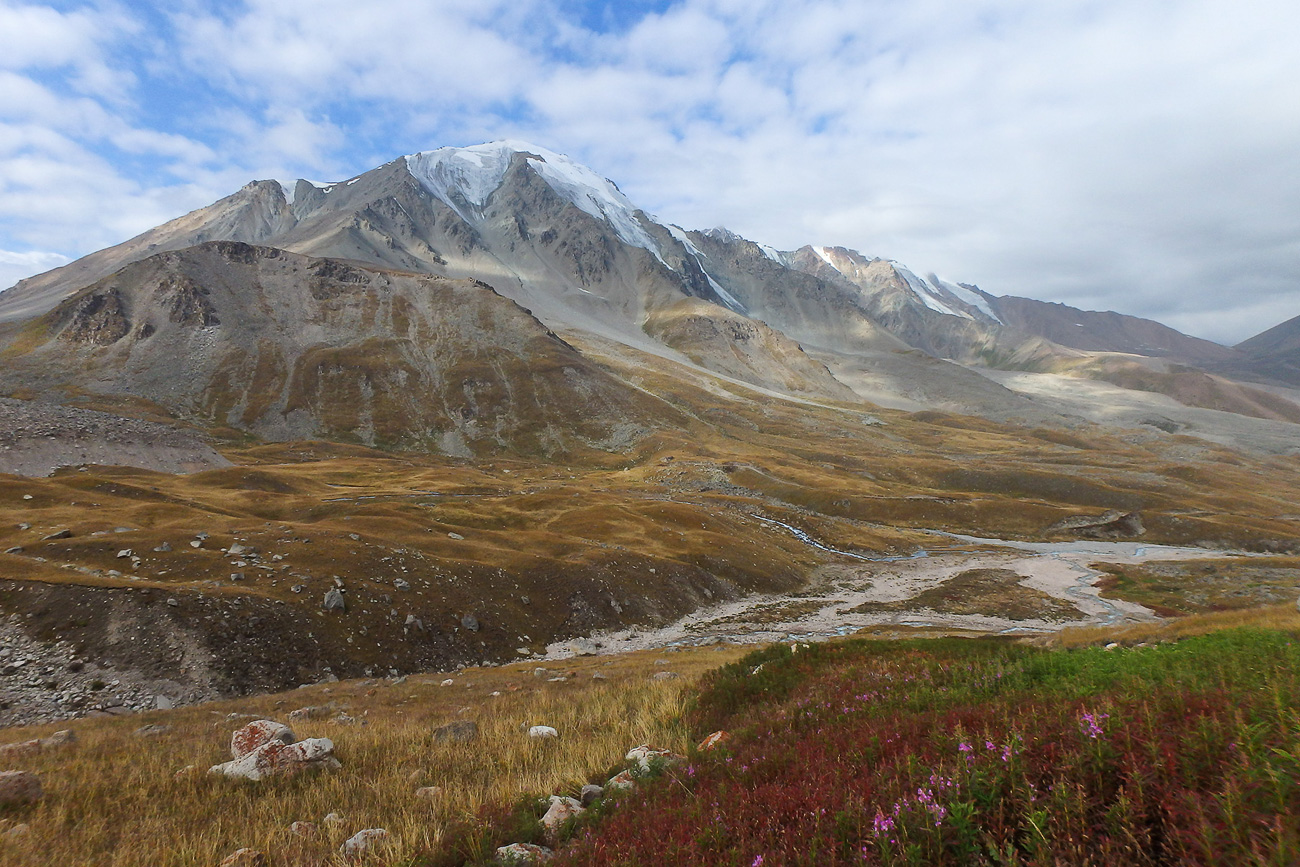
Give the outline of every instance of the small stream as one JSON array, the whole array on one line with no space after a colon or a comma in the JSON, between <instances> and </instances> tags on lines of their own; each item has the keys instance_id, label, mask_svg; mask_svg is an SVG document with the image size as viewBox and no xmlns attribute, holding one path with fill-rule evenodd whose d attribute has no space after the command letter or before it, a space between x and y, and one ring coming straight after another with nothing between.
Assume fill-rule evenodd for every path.
<instances>
[{"instance_id":1,"label":"small stream","mask_svg":"<svg viewBox=\"0 0 1300 867\"><path fill-rule=\"evenodd\" d=\"M823 585L796 594L778 595L757 594L699 610L666 627L650 630L624 630L590 637L605 652L707 644L722 641L741 644L780 641L813 641L856 633L864 629L930 628L992 634L1034 634L1057 631L1066 626L1110 625L1159 619L1152 611L1134 603L1101 597L1094 583L1104 574L1090 567L1096 561L1129 564L1145 561L1226 558L1253 556L1244 552L1122 542L1082 541L1044 543L977 537L932 530L920 531L935 536L936 542L907 555L873 557L828 546L797 527L755 513L752 518L788 533L809 547L845 560L822 568ZM980 568L1006 569L1022 575L1021 584L1073 604L1081 614L1076 620L1014 619L996 614L948 614L922 608L899 612L872 610L873 604L897 604L942 584L965 571ZM561 658L572 653L564 641L548 647L548 657Z\"/></svg>"}]
</instances>

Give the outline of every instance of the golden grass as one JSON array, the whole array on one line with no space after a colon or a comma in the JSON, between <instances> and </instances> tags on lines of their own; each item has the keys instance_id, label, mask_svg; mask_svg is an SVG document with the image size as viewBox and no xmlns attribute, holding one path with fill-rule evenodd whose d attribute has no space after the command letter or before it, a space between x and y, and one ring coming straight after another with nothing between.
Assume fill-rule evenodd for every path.
<instances>
[{"instance_id":1,"label":"golden grass","mask_svg":"<svg viewBox=\"0 0 1300 867\"><path fill-rule=\"evenodd\" d=\"M1043 643L1061 647L1077 647L1102 645L1114 642L1126 645L1175 640L1235 628L1252 628L1300 632L1300 613L1294 603L1198 614L1155 622L1129 625L1120 627L1091 627L1069 628L1042 639Z\"/></svg>"},{"instance_id":2,"label":"golden grass","mask_svg":"<svg viewBox=\"0 0 1300 867\"><path fill-rule=\"evenodd\" d=\"M545 663L546 676L535 676L536 663L415 676L400 684L385 680L318 685L289 692L124 718L100 718L6 732L8 741L21 741L65 726L77 733L77 742L12 764L40 774L47 794L39 804L9 812L4 818L31 826L25 840L0 844L0 865L22 867L55 864L106 867L210 867L241 846L262 850L274 865L343 864L338 845L357 830L381 826L390 832L387 847L359 863L392 864L440 848L450 822L472 818L484 803L510 803L524 793L574 793L592 775L617 764L630 747L646 742L683 752L690 742L680 716L692 684L703 671L734 660L751 648L718 646L671 653L653 652ZM284 721L295 708L333 703L360 722L345 726L326 720L290 723L298 737L330 737L344 768L329 774L253 784L219 779L203 773L175 779L176 772L189 764L204 770L228 758L229 734L244 721L227 721L226 713L250 713ZM478 722L480 739L463 745L434 743L434 728L462 718ZM317 822L330 812L342 813L346 822L314 839L299 839L288 830L293 821ZM550 724L562 734L557 741L528 739L528 725ZM163 723L173 730L150 738L132 734L143 723ZM442 786L442 796L432 801L415 795L417 786ZM653 673L666 670L682 675L678 679L652 680ZM569 673L564 683L548 680ZM439 685L449 675L455 685Z\"/></svg>"}]
</instances>

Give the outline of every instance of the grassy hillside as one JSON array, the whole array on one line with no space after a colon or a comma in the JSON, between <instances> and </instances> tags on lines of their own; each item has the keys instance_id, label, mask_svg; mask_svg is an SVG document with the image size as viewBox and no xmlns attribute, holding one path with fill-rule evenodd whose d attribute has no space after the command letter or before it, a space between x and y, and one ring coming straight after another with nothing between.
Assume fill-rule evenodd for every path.
<instances>
[{"instance_id":1,"label":"grassy hillside","mask_svg":"<svg viewBox=\"0 0 1300 867\"><path fill-rule=\"evenodd\" d=\"M595 832L580 833L555 865L738 865L979 864L1002 865L1103 864L1295 864L1300 857L1300 648L1293 630L1235 630L1131 649L1043 650L996 640L855 641L804 648L774 647L731 664L709 678L689 717L696 734L724 727L735 735L724 750L694 755L666 781L630 796Z\"/></svg>"}]
</instances>

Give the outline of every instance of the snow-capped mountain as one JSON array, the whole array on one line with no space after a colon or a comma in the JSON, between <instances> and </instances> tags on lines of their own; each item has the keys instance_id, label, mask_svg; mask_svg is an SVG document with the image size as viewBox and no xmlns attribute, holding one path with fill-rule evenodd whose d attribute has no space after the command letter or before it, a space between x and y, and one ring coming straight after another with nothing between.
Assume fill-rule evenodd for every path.
<instances>
[{"instance_id":1,"label":"snow-capped mountain","mask_svg":"<svg viewBox=\"0 0 1300 867\"><path fill-rule=\"evenodd\" d=\"M391 285L397 272L461 281L518 304L531 321L578 347L597 340L605 351L639 353L785 394L995 414L1038 412L1031 402L976 372L980 367L1047 371L1095 350L1195 361L1234 351L1188 337L1149 321L1006 298L840 247L811 246L779 252L720 228L701 233L661 223L631 203L613 182L562 154L523 141L502 142L413 153L341 182L256 180L225 199L0 293L0 332L43 315L59 341L72 331L80 362L52 365L70 377L97 366L136 373L117 380L101 374L92 388L131 388L165 404L170 393L139 372L159 361L151 349L179 323L160 320L158 287L142 284L140 274L202 288L225 267L208 250L201 266L156 257L214 241L238 242L309 257L298 271L332 286L320 261L345 260L367 286ZM214 313L224 335L201 352L188 336L181 341L199 379L212 383L217 371L279 369L311 352L310 339L264 351L228 329L239 321L239 304ZM290 436L321 428L319 411L299 429L247 411L251 372L232 405L177 396L177 411ZM405 346L389 363L414 363L430 389L446 371L429 361L429 337L396 313L367 338ZM478 428L436 424L409 407L383 436L395 436L402 426L465 436ZM280 312L277 333L320 334L306 317ZM286 376L270 413L290 413L290 374ZM292 272L266 264L284 292L292 294ZM369 296L336 288L319 290L359 305ZM489 339L517 342L522 319L512 325ZM336 329L326 342L334 349L353 344ZM388 290L373 290L378 303L402 306ZM125 267L148 260L156 264L123 277ZM498 377L508 391L522 367ZM272 302L248 296L252 315ZM388 370L375 373L376 381L390 382Z\"/></svg>"}]
</instances>

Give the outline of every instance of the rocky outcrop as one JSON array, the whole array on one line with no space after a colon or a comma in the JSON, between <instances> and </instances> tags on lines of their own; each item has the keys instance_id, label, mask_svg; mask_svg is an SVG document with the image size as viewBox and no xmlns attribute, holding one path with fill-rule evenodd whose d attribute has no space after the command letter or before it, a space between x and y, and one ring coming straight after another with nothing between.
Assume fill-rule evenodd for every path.
<instances>
[{"instance_id":1,"label":"rocky outcrop","mask_svg":"<svg viewBox=\"0 0 1300 867\"><path fill-rule=\"evenodd\" d=\"M276 776L292 776L307 772L338 769L342 764L335 758L333 741L323 738L311 738L297 742L293 734L286 726L269 720L258 720L245 726L233 734L231 744L232 761L212 766L208 773L234 778L257 781Z\"/></svg>"},{"instance_id":2,"label":"rocky outcrop","mask_svg":"<svg viewBox=\"0 0 1300 867\"><path fill-rule=\"evenodd\" d=\"M1111 510L1100 516L1078 516L1065 519L1048 528L1048 533L1064 533L1088 539L1106 539L1131 538L1144 535L1145 531L1140 513Z\"/></svg>"}]
</instances>

